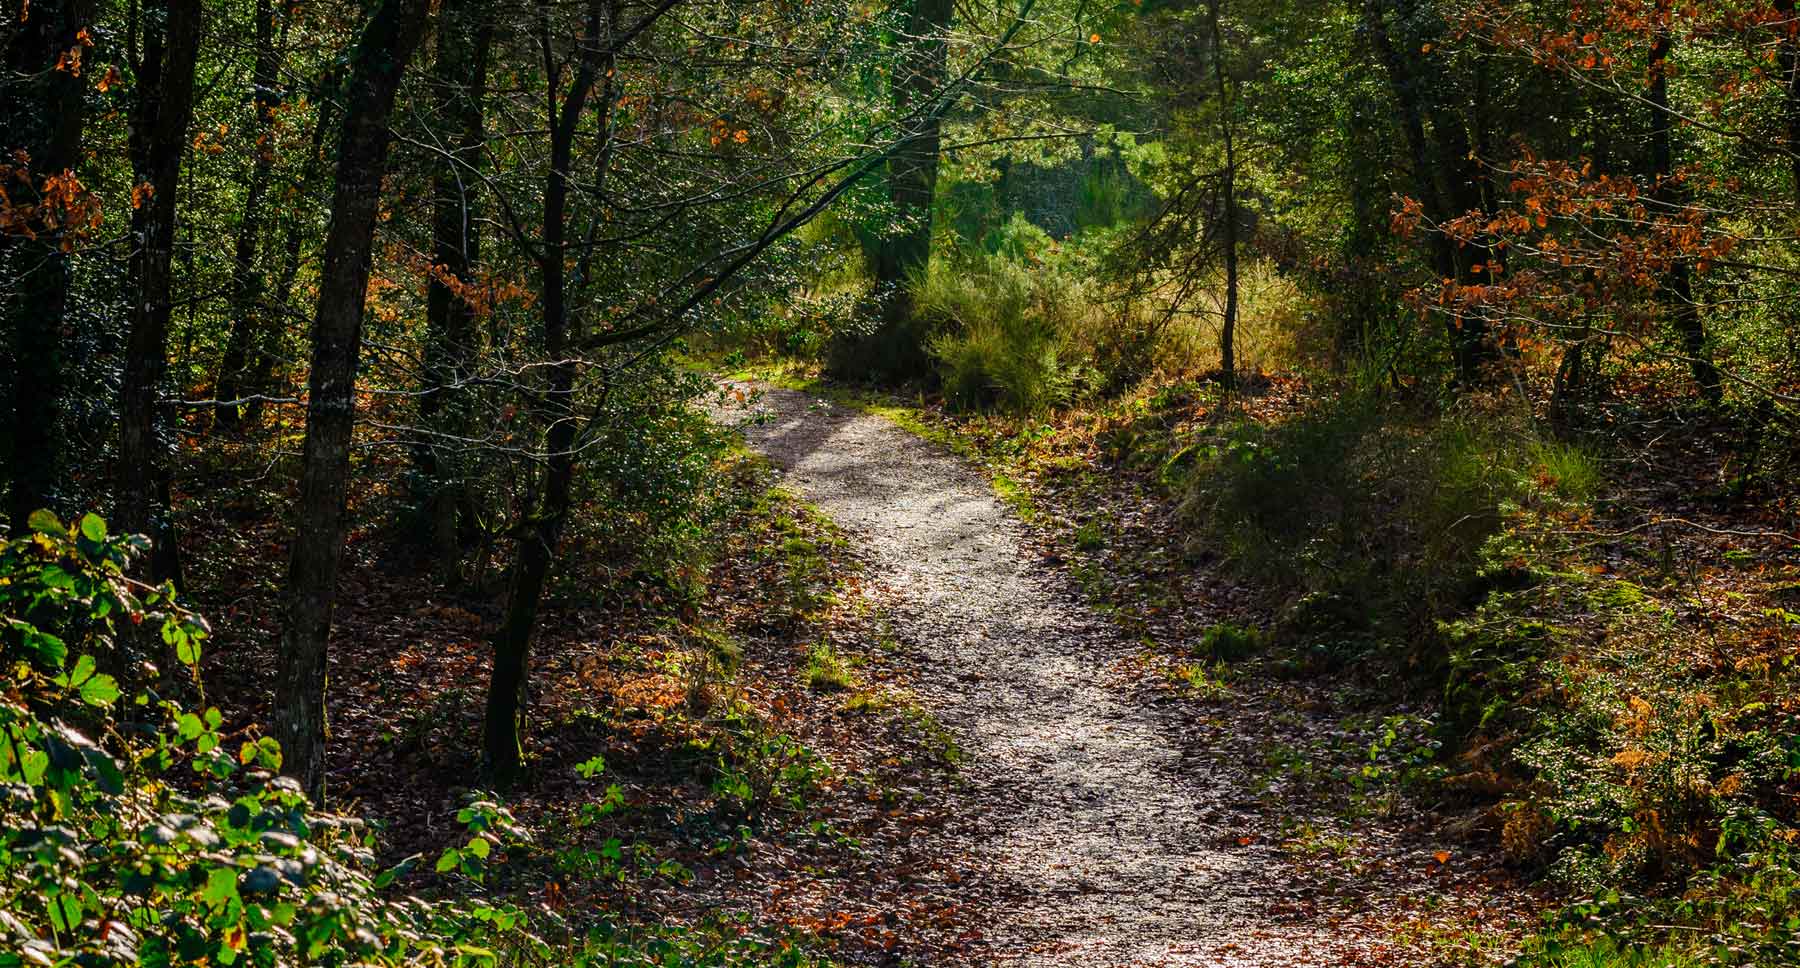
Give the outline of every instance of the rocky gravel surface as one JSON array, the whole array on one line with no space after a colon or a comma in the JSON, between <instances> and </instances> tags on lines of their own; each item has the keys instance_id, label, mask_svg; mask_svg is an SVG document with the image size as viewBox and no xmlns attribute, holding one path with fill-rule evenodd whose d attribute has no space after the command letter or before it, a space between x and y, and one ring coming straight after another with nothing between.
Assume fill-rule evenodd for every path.
<instances>
[{"instance_id":1,"label":"rocky gravel surface","mask_svg":"<svg viewBox=\"0 0 1800 968\"><path fill-rule=\"evenodd\" d=\"M785 476L785 485L834 520L862 546L875 594L902 644L917 657L917 693L968 751L954 829L943 831L971 869L961 884L988 916L970 963L1039 966L1347 965L1417 961L1366 925L1311 902L1320 878L1284 859L1244 793L1247 761L1254 759L1271 710L1251 699L1197 729L1188 710L1146 699L1133 670L1141 648L1088 608L1068 575L1031 550L1026 529L962 460L882 419L802 392L739 385L727 388L714 416L735 425ZM1217 748L1194 742L1196 733L1220 740Z\"/></svg>"}]
</instances>

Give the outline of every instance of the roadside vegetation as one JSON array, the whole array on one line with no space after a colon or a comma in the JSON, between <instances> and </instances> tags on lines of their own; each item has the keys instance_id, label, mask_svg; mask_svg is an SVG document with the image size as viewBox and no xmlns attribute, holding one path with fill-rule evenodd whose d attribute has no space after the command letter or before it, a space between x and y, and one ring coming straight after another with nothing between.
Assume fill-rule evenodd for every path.
<instances>
[{"instance_id":1,"label":"roadside vegetation","mask_svg":"<svg viewBox=\"0 0 1800 968\"><path fill-rule=\"evenodd\" d=\"M1267 170L1245 198L1261 220L1228 271L1219 252L1185 259L1155 227L1174 214L1164 191L1100 224L1077 219L1052 233L1019 213L969 228L982 189L959 183L940 208L933 260L906 282L928 363L906 383L867 384L810 344L727 335L705 351L715 368L824 392L886 416L975 460L1096 599L1148 644L1146 674L1200 705L1294 683L1329 694L1338 734L1271 760L1271 776L1303 776L1342 811L1419 809L1440 841L1494 851L1544 895L1543 920L1526 933L1422 916L1414 942L1475 963L1508 952L1537 965L1774 964L1800 959L1794 721L1800 621L1800 533L1791 486L1796 454L1786 284L1751 271L1694 288L1708 328L1706 366L1681 334L1681 308L1615 289L1611 310L1653 327L1604 337L1519 309L1521 298L1566 299L1552 236L1594 211L1575 172L1553 204L1523 158L1493 205L1545 212L1522 225L1437 226L1465 248L1472 232L1494 232L1519 250L1504 292L1414 275L1407 262L1437 244L1410 201L1366 241L1314 236L1319 209L1276 190ZM1172 158L1120 141L1115 155L1140 186L1166 187ZM830 285L839 301L866 301L878 281L856 275L852 237ZM1607 285L1620 251L1588 249L1589 299ZM1331 831L1294 830L1289 847L1303 861L1330 849ZM1100 191L1099 164L1063 168L1083 199ZM1469 367L1460 341L1479 327L1501 340ZM1246 127L1285 123L1264 103L1240 106ZM1291 68L1265 66L1240 76L1247 90ZM1629 229L1653 237L1665 228L1652 214ZM1509 33L1487 42L1525 50L1531 41Z\"/></svg>"},{"instance_id":2,"label":"roadside vegetation","mask_svg":"<svg viewBox=\"0 0 1800 968\"><path fill-rule=\"evenodd\" d=\"M981 465L1042 546L1142 647L1138 697L1216 726L1221 706L1259 702L1252 800L1285 818L1281 849L1345 889L1413 878L1392 912L1395 943L1440 959L1597 967L1800 963L1800 285L1800 19L1793 0L1507 0L808 1L636 0L498 1L30 0L0 13L0 964L818 965L978 958L985 895L942 874L935 833L956 826L954 777L978 748L936 719L858 578L856 549L720 430L719 375L806 387L879 413ZM1415 838L1365 851L1354 833L1375 817ZM1470 899L1504 894L1534 908L1525 919Z\"/></svg>"}]
</instances>

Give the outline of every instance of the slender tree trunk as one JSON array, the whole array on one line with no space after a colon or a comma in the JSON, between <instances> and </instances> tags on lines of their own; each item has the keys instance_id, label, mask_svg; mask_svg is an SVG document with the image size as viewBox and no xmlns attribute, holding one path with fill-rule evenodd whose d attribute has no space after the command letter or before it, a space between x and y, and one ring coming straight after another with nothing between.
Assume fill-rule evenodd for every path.
<instances>
[{"instance_id":1,"label":"slender tree trunk","mask_svg":"<svg viewBox=\"0 0 1800 968\"><path fill-rule=\"evenodd\" d=\"M115 476L115 525L123 532L150 534L149 578L153 582L180 581L180 560L171 509L166 502L172 473L170 449L161 436L174 428L163 399L168 366L168 341L172 307L172 266L180 176L191 118L202 14L199 0L169 0L145 10L142 58L136 69L136 99L131 120L130 151L137 193L148 193L133 210L129 292L133 301L119 400L120 435Z\"/></svg>"},{"instance_id":2,"label":"slender tree trunk","mask_svg":"<svg viewBox=\"0 0 1800 968\"><path fill-rule=\"evenodd\" d=\"M1653 186L1652 198L1663 206L1666 214L1672 217L1683 207L1685 196L1674 175L1674 155L1672 133L1674 118L1669 99L1668 83L1673 37L1665 25L1655 36L1650 54L1651 85L1648 98L1652 107L1651 143ZM1673 315L1673 324L1701 396L1708 404L1717 404L1722 397L1721 377L1711 358L1706 332L1692 291L1691 266L1687 260L1677 260L1664 277L1663 288L1666 303Z\"/></svg>"},{"instance_id":3,"label":"slender tree trunk","mask_svg":"<svg viewBox=\"0 0 1800 968\"><path fill-rule=\"evenodd\" d=\"M32 238L0 237L0 270L12 291L6 296L4 314L12 331L13 371L10 375L9 452L1 454L10 479L5 511L15 533L23 533L31 511L54 507L63 469L62 436L59 430L64 387L62 337L71 283L70 251L63 228L41 219ZM24 203L53 176L72 175L81 163L85 79L54 67L65 52L82 46L77 33L89 25L94 11L90 0L41 0L31 6L29 20L14 24L5 51L5 77L0 79L0 163L16 163L23 151L29 188L9 185L14 204Z\"/></svg>"},{"instance_id":4,"label":"slender tree trunk","mask_svg":"<svg viewBox=\"0 0 1800 968\"><path fill-rule=\"evenodd\" d=\"M380 0L361 36L352 59L338 141L336 178L313 327L307 418L294 541L290 552L279 685L273 712L273 735L281 742L290 769L316 799L323 799L327 652L343 538L356 381L374 231L390 141L389 120L402 75L423 35L429 8L428 0Z\"/></svg>"},{"instance_id":5,"label":"slender tree trunk","mask_svg":"<svg viewBox=\"0 0 1800 968\"><path fill-rule=\"evenodd\" d=\"M485 756L494 782L503 789L517 783L522 776L530 645L540 604L571 504L575 464L573 450L578 428L573 396L575 368L568 360L571 344L566 272L568 200L574 142L581 116L601 70L612 72L614 54L609 45L610 25L618 6L590 0L579 62L565 95L552 86L547 90L546 109L551 138L550 168L546 179L539 264L545 356L551 362L544 402L550 423L546 438L546 466L541 498L524 525L512 574L504 620L493 641L494 657L486 709Z\"/></svg>"},{"instance_id":6,"label":"slender tree trunk","mask_svg":"<svg viewBox=\"0 0 1800 968\"><path fill-rule=\"evenodd\" d=\"M249 360L244 380L236 394L247 399L242 411L241 420L253 425L260 421L265 396L273 387L279 345L301 263L303 244L308 236L307 224L300 219L289 219L284 230L281 265L272 285L268 287L255 316L257 328L249 333ZM312 186L322 173L326 135L333 123L328 101L321 101L311 134L309 155L300 180L303 187Z\"/></svg>"},{"instance_id":7,"label":"slender tree trunk","mask_svg":"<svg viewBox=\"0 0 1800 968\"><path fill-rule=\"evenodd\" d=\"M833 354L833 368L846 375L903 378L924 373L930 358L913 323L914 307L908 287L910 278L928 268L932 244L932 210L941 152L941 121L931 103L945 81L948 60L944 34L954 14L953 0L913 0L905 34L906 49L899 55L892 85L896 113L904 127L888 165L889 196L904 224L900 231L886 233L874 244L870 259L872 274L882 298L876 332L838 345Z\"/></svg>"},{"instance_id":8,"label":"slender tree trunk","mask_svg":"<svg viewBox=\"0 0 1800 968\"><path fill-rule=\"evenodd\" d=\"M1396 46L1389 34L1382 0L1363 0L1362 15L1371 44L1387 72L1409 148L1417 197L1427 217L1437 225L1481 207L1480 179L1468 169L1470 145L1460 122L1440 105L1428 100L1434 79L1415 67L1414 56ZM1490 353L1487 330L1482 320L1458 314L1446 318L1446 332L1452 349L1458 380L1468 385L1478 379L1480 364ZM1433 266L1440 279L1472 283L1485 283L1486 277L1473 271L1473 265L1489 261L1487 244L1471 244L1466 255L1459 256L1457 244L1443 231L1434 230L1431 234ZM1409 20L1413 6L1406 0L1395 0L1397 21ZM1442 173L1449 186L1440 190L1436 175ZM1426 118L1431 120L1431 136L1427 136Z\"/></svg>"},{"instance_id":9,"label":"slender tree trunk","mask_svg":"<svg viewBox=\"0 0 1800 968\"><path fill-rule=\"evenodd\" d=\"M455 385L467 377L477 340L473 308L447 282L471 285L480 247L476 174L485 148L484 107L487 62L493 34L491 20L480 0L448 0L441 8L433 79L440 89L439 117L454 127L452 139L436 162L433 177L433 259L436 271L428 279L426 369L418 416L425 435L414 449L415 469L425 491L417 496L431 508L439 565L446 579L456 580L460 555L456 517L463 500L460 479L442 455L433 433L457 436L465 429L466 392Z\"/></svg>"},{"instance_id":10,"label":"slender tree trunk","mask_svg":"<svg viewBox=\"0 0 1800 968\"><path fill-rule=\"evenodd\" d=\"M1235 107L1227 79L1224 39L1220 22L1220 0L1209 0L1208 18L1213 50L1214 77L1217 89L1220 133L1225 154L1225 162L1221 178L1223 218L1221 241L1226 278L1225 304L1220 338L1221 376L1225 387L1231 388L1236 386L1235 332L1239 308L1239 271L1238 252L1239 210L1236 196Z\"/></svg>"},{"instance_id":11,"label":"slender tree trunk","mask_svg":"<svg viewBox=\"0 0 1800 968\"><path fill-rule=\"evenodd\" d=\"M257 0L255 15L256 58L252 76L253 126L256 153L233 248L233 275L230 293L231 327L213 395L218 400L235 400L242 394L254 336L264 328L260 320L266 282L256 257L264 222L266 199L272 178L275 155L273 136L274 111L281 100L277 92L282 51L275 38L273 0ZM236 427L243 412L239 405L229 404L215 408L215 419L221 426Z\"/></svg>"}]
</instances>

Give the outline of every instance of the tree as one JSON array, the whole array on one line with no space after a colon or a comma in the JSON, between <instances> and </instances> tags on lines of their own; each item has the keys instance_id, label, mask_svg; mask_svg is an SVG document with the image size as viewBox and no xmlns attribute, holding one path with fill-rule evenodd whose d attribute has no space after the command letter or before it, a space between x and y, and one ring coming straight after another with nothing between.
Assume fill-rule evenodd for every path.
<instances>
[{"instance_id":1,"label":"tree","mask_svg":"<svg viewBox=\"0 0 1800 968\"><path fill-rule=\"evenodd\" d=\"M547 384L541 396L549 426L540 499L522 526L501 627L494 637L494 657L486 713L485 756L496 782L508 787L520 777L529 650L543 591L570 510L575 471L575 441L579 423L574 396L576 365L570 358L572 347L567 279L569 199L575 144L588 100L598 80L614 76L616 54L613 19L618 13L618 0L587 0L584 26L577 38L567 90L559 90L562 68L548 70L544 110L551 141L544 188L541 239L537 260L542 311L542 351L549 362ZM558 53L550 47L553 33L547 10L540 8L539 41L545 64L554 64ZM602 98L601 112L610 115L610 89Z\"/></svg>"},{"instance_id":2,"label":"tree","mask_svg":"<svg viewBox=\"0 0 1800 968\"><path fill-rule=\"evenodd\" d=\"M1219 175L1221 200L1220 225L1220 245L1225 275L1225 289L1220 338L1220 368L1223 382L1228 388L1236 384L1234 341L1239 302L1239 214L1237 194L1238 163L1236 154L1234 113L1235 101L1227 77L1224 35L1220 25L1220 8L1222 0L1208 0L1207 17L1212 47L1213 71L1217 93L1218 130L1224 157Z\"/></svg>"},{"instance_id":3,"label":"tree","mask_svg":"<svg viewBox=\"0 0 1800 968\"><path fill-rule=\"evenodd\" d=\"M119 402L119 445L115 478L116 522L129 533L151 535L150 581L180 580L180 560L170 502L171 472L168 447L161 438L170 414L163 399L168 366L167 346L173 298L171 273L182 162L187 148L202 27L200 0L167 0L146 5L142 23L142 50L133 67L136 89L131 121L130 152L134 182L130 271L131 313Z\"/></svg>"},{"instance_id":4,"label":"tree","mask_svg":"<svg viewBox=\"0 0 1800 968\"><path fill-rule=\"evenodd\" d=\"M279 79L289 19L283 19L280 41L275 34L275 0L256 0L254 31L255 52L251 83L253 147L254 157L233 247L229 335L215 384L214 396L221 401L216 410L217 423L235 428L244 410L237 401L249 377L250 357L269 310L265 301L266 278L258 256L276 159L275 112L280 102Z\"/></svg>"},{"instance_id":5,"label":"tree","mask_svg":"<svg viewBox=\"0 0 1800 968\"><path fill-rule=\"evenodd\" d=\"M338 136L336 174L313 327L306 428L296 520L285 594L280 686L273 711L273 732L286 752L288 765L317 800L323 798L327 657L342 544L364 306L371 268L371 252L391 136L389 121L402 76L423 35L428 20L426 0L382 0L371 13L351 57Z\"/></svg>"},{"instance_id":6,"label":"tree","mask_svg":"<svg viewBox=\"0 0 1800 968\"><path fill-rule=\"evenodd\" d=\"M425 385L420 390L419 417L425 437L414 449L415 468L425 491L420 497L431 509L434 543L443 575L454 580L459 570L458 513L464 499L460 476L451 464L458 440L465 429L468 393L457 385L471 374L477 339L472 291L478 284L472 272L479 261L481 237L479 195L481 157L485 149L485 87L495 23L487 5L476 0L452 0L441 7L432 80L439 93L437 114L449 128L449 142L440 148L432 170L432 265L427 280Z\"/></svg>"},{"instance_id":7,"label":"tree","mask_svg":"<svg viewBox=\"0 0 1800 968\"><path fill-rule=\"evenodd\" d=\"M1676 122L1670 103L1668 84L1673 67L1670 60L1674 40L1668 22L1671 2L1659 0L1658 13L1660 24L1655 31L1649 57L1650 82L1648 100L1652 110L1651 127L1651 172L1653 200L1671 211L1683 205L1679 180L1675 168L1672 131ZM1722 394L1719 374L1712 360L1700 311L1694 300L1690 265L1686 259L1675 259L1665 274L1664 288L1679 338L1700 393L1707 402L1717 405Z\"/></svg>"},{"instance_id":8,"label":"tree","mask_svg":"<svg viewBox=\"0 0 1800 968\"><path fill-rule=\"evenodd\" d=\"M1480 172L1464 124L1446 104L1449 82L1429 56L1439 38L1435 31L1417 36L1410 33L1397 43L1392 34L1393 24L1415 24L1422 19L1414 0L1364 0L1362 10L1369 43L1387 72L1409 151L1416 198L1429 218L1441 222L1485 210L1484 176ZM1502 250L1495 249L1480 231L1456 240L1434 235L1429 238L1437 278L1465 285L1481 285L1490 267L1500 265ZM1478 315L1445 315L1445 325L1459 381L1467 384L1476 381L1481 364L1492 356L1494 349L1486 322Z\"/></svg>"},{"instance_id":9,"label":"tree","mask_svg":"<svg viewBox=\"0 0 1800 968\"><path fill-rule=\"evenodd\" d=\"M5 131L0 168L5 195L0 201L0 255L5 271L6 315L12 335L10 413L5 455L10 478L6 512L15 533L24 533L31 511L56 505L63 469L62 401L64 390L62 333L69 306L72 253L86 232L99 225L100 206L78 180L85 109L84 58L94 43L90 29L93 8L87 0L49 0L31 6L30 17L7 22L4 79L0 81L0 125Z\"/></svg>"},{"instance_id":10,"label":"tree","mask_svg":"<svg viewBox=\"0 0 1800 968\"><path fill-rule=\"evenodd\" d=\"M913 305L908 286L912 279L928 268L932 245L932 213L941 149L942 106L935 102L946 80L947 56L945 35L955 10L951 0L914 0L908 5L889 84L899 128L898 143L887 166L887 190L897 223L881 228L868 256L880 306L874 331L840 341L833 362L834 369L846 375L863 376L873 374L888 379L916 376L926 371L929 362L921 335L913 330Z\"/></svg>"}]
</instances>

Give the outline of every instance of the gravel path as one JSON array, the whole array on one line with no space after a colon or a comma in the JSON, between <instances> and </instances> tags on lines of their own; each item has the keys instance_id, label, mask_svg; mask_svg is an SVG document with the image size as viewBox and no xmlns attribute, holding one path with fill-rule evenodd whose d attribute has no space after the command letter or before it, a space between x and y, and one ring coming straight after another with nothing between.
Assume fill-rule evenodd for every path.
<instances>
[{"instance_id":1,"label":"gravel path","mask_svg":"<svg viewBox=\"0 0 1800 968\"><path fill-rule=\"evenodd\" d=\"M785 473L785 485L819 507L864 547L869 579L883 586L896 635L923 657L918 693L966 748L966 825L946 835L958 839L979 879L994 887L996 923L985 925L979 963L1030 966L1344 965L1362 962L1370 940L1271 916L1277 905L1305 894L1286 865L1260 842L1244 845L1230 766L1184 750L1171 711L1133 700L1128 673L1117 668L1138 650L1083 604L1067 576L1029 552L1024 529L980 477L957 458L883 420L797 392L771 389L718 412Z\"/></svg>"}]
</instances>

